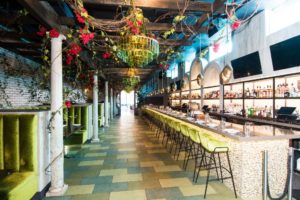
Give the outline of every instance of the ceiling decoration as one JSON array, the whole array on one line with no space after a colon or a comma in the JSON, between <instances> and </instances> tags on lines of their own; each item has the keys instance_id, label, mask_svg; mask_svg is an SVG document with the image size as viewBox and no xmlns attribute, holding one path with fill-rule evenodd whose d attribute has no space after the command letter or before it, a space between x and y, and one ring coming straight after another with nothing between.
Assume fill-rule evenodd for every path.
<instances>
[{"instance_id":1,"label":"ceiling decoration","mask_svg":"<svg viewBox=\"0 0 300 200\"><path fill-rule=\"evenodd\" d=\"M156 59L159 53L159 44L157 40L151 37L152 33L147 32L145 25L145 21L148 20L144 18L143 13L141 9L137 9L134 5L132 5L128 13L129 16L133 16L127 20L127 25L121 33L121 39L119 42L119 48L117 54L118 57L120 58L131 67L142 67L146 65L155 59Z\"/></svg>"},{"instance_id":2,"label":"ceiling decoration","mask_svg":"<svg viewBox=\"0 0 300 200\"><path fill-rule=\"evenodd\" d=\"M131 1L99 0L22 0L13 1L5 0L0 2L0 19L1 31L0 46L36 61L40 63L44 63L45 52L49 53L49 44L44 42L44 38L36 35L40 27L45 27L47 33L54 30L64 33L68 37L77 39L72 42L67 42L63 45L65 50L64 57L65 68L73 77L69 80L89 79L83 74L87 74L86 67L100 70L101 77L115 81L121 80L130 76L122 70L112 71L116 69L127 69L133 67L143 66L137 73L142 85L155 70L167 69L168 63L179 56L184 46L192 45L199 34L207 34L214 25L218 19L226 19L230 16L232 27L237 29L239 22L243 23L243 19L236 17L236 11L249 1L219 0L210 1L204 0L195 1L191 0L151 0L147 1L141 0L135 0L134 7ZM136 18L135 13L129 10L142 11L138 9L142 9L143 23L136 30L137 20L131 25L129 21ZM81 73L74 73L74 65L80 69ZM142 45L145 51L138 51ZM132 59L128 59L129 55L133 55ZM197 48L203 49L199 44Z\"/></svg>"}]
</instances>

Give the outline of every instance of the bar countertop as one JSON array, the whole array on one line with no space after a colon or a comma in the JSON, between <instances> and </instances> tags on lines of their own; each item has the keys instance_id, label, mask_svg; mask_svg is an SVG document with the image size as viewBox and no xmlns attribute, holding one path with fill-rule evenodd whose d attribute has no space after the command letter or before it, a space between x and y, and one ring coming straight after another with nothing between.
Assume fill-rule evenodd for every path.
<instances>
[{"instance_id":1,"label":"bar countertop","mask_svg":"<svg viewBox=\"0 0 300 200\"><path fill-rule=\"evenodd\" d=\"M147 108L155 111L169 116L185 122L201 128L204 128L208 130L226 137L231 138L235 140L242 141L258 141L267 140L290 139L300 139L300 131L296 129L285 127L287 128L278 127L274 125L270 124L254 124L249 127L251 131L249 136L245 136L244 129L245 131L245 125L229 122L225 122L225 128L221 128L221 120L215 119L210 119L208 123L203 120L196 120L190 117L186 117L185 114L179 112L154 108ZM262 121L259 122L262 123ZM226 116L229 117L231 116Z\"/></svg>"}]
</instances>

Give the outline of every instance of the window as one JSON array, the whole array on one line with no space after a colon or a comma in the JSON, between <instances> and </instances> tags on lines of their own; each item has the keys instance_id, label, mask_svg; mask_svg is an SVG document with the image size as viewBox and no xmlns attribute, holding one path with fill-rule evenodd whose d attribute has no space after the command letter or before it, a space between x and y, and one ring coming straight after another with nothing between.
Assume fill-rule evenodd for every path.
<instances>
[{"instance_id":1,"label":"window","mask_svg":"<svg viewBox=\"0 0 300 200\"><path fill-rule=\"evenodd\" d=\"M191 64L192 64L192 60L186 60L185 63L185 73L186 73L190 72Z\"/></svg>"},{"instance_id":2,"label":"window","mask_svg":"<svg viewBox=\"0 0 300 200\"><path fill-rule=\"evenodd\" d=\"M171 66L171 78L173 79L178 77L178 63L173 63Z\"/></svg>"},{"instance_id":3,"label":"window","mask_svg":"<svg viewBox=\"0 0 300 200\"><path fill-rule=\"evenodd\" d=\"M166 71L166 77L172 77L172 73L170 69Z\"/></svg>"},{"instance_id":4,"label":"window","mask_svg":"<svg viewBox=\"0 0 300 200\"><path fill-rule=\"evenodd\" d=\"M185 66L184 70L185 68L184 72L186 73L189 73L191 68L192 63L196 56L196 52L195 49L190 49L186 55L185 58Z\"/></svg>"}]
</instances>

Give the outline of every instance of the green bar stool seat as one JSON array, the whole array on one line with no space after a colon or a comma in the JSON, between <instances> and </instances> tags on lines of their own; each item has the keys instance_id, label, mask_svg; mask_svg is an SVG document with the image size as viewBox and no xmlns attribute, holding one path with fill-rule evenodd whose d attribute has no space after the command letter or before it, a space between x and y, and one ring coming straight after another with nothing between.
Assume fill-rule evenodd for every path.
<instances>
[{"instance_id":1,"label":"green bar stool seat","mask_svg":"<svg viewBox=\"0 0 300 200\"><path fill-rule=\"evenodd\" d=\"M204 134L200 136L201 144L201 145L204 151L204 156L202 156L195 181L197 182L198 177L201 169L203 167L207 169L207 174L204 198L206 198L207 189L209 181L214 181L209 179L210 177L210 173L211 169L216 169L217 175L217 179L214 180L219 180L218 169L220 170L221 179L222 183L224 179L231 179L235 196L236 199L237 197L236 189L235 187L233 175L230 161L229 156L229 147L227 143L223 141L217 139L209 135L205 134ZM228 168L225 168L221 161L220 156L220 154L225 154L226 156L227 161L228 165ZM230 175L226 177L223 177L223 170L227 171ZM216 154L218 157L218 164L217 164L215 156ZM208 164L205 160L206 156L209 159ZM208 154L208 156L205 155Z\"/></svg>"}]
</instances>

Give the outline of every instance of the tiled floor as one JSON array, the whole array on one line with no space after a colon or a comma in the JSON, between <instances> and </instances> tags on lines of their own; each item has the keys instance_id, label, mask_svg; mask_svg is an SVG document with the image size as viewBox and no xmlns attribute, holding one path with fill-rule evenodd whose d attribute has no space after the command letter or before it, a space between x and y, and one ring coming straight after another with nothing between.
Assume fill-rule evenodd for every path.
<instances>
[{"instance_id":1,"label":"tiled floor","mask_svg":"<svg viewBox=\"0 0 300 200\"><path fill-rule=\"evenodd\" d=\"M68 200L74 200L78 199L83 200L160 200L202 200L204 191L206 174L202 172L197 184L192 182L192 162L187 171L182 170L182 161L175 161L171 156L155 137L153 133L141 118L134 117L132 113L123 113L122 117L114 119L110 124L110 128L101 129L100 134L101 143L97 144L88 144L70 147L71 155L69 159L65 159L65 182L70 186L64 197L56 197L46 198L46 200L53 200L57 199ZM233 193L220 182L213 182L209 184L207 200L226 200L235 199Z\"/></svg>"}]
</instances>

